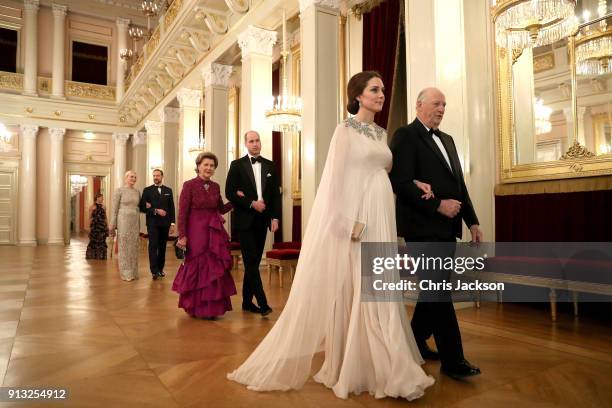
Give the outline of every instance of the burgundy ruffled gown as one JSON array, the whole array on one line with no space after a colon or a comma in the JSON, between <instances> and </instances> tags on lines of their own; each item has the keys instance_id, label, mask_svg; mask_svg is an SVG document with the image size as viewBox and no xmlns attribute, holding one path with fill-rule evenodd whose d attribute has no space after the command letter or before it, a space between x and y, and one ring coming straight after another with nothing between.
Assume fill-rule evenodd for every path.
<instances>
[{"instance_id":1,"label":"burgundy ruffled gown","mask_svg":"<svg viewBox=\"0 0 612 408\"><path fill-rule=\"evenodd\" d=\"M187 236L187 249L184 262L180 267L173 283L172 289L180 294L178 306L184 309L190 316L209 318L223 315L227 311L232 310L230 296L235 295L237 291L231 274L232 262L229 245L230 239L224 227L222 215L233 209L231 203L223 204L219 185L212 181L204 181L199 176L184 183L179 202L179 238Z\"/></svg>"}]
</instances>

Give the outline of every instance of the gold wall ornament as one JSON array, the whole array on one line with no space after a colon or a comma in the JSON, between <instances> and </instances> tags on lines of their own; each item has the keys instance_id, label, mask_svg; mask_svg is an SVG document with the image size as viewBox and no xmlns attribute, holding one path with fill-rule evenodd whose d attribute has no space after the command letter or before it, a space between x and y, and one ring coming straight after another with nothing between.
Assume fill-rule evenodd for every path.
<instances>
[{"instance_id":1,"label":"gold wall ornament","mask_svg":"<svg viewBox=\"0 0 612 408\"><path fill-rule=\"evenodd\" d=\"M94 120L95 118L95 114L89 114L88 117L89 119Z\"/></svg>"},{"instance_id":2,"label":"gold wall ornament","mask_svg":"<svg viewBox=\"0 0 612 408\"><path fill-rule=\"evenodd\" d=\"M54 115L59 117L60 116L61 116L63 112L60 110L56 110L55 112L54 110Z\"/></svg>"},{"instance_id":3,"label":"gold wall ornament","mask_svg":"<svg viewBox=\"0 0 612 408\"><path fill-rule=\"evenodd\" d=\"M583 165L575 162L571 164L569 168L572 170L576 172L579 172L583 170Z\"/></svg>"},{"instance_id":4,"label":"gold wall ornament","mask_svg":"<svg viewBox=\"0 0 612 408\"><path fill-rule=\"evenodd\" d=\"M361 20L362 16L381 4L385 0L366 0L358 4L351 6L350 10L355 16L359 20Z\"/></svg>"},{"instance_id":5,"label":"gold wall ornament","mask_svg":"<svg viewBox=\"0 0 612 408\"><path fill-rule=\"evenodd\" d=\"M127 119L125 115L121 115L119 118L120 122L124 123L124 121L125 123Z\"/></svg>"},{"instance_id":6,"label":"gold wall ornament","mask_svg":"<svg viewBox=\"0 0 612 408\"><path fill-rule=\"evenodd\" d=\"M150 59L150 57L158 46L160 39L160 27L158 26L153 33L151 37L147 43L146 44L146 49L147 55Z\"/></svg>"},{"instance_id":7,"label":"gold wall ornament","mask_svg":"<svg viewBox=\"0 0 612 408\"><path fill-rule=\"evenodd\" d=\"M550 53L542 54L543 55L534 56L533 61L534 73L539 73L547 70L554 69L555 65L554 53Z\"/></svg>"},{"instance_id":8,"label":"gold wall ornament","mask_svg":"<svg viewBox=\"0 0 612 408\"><path fill-rule=\"evenodd\" d=\"M182 6L183 0L174 0L166 12L164 17L165 29L168 30L175 20L177 15L179 12Z\"/></svg>"},{"instance_id":9,"label":"gold wall ornament","mask_svg":"<svg viewBox=\"0 0 612 408\"><path fill-rule=\"evenodd\" d=\"M111 101L115 101L115 87L94 84L90 84L70 81L66 81L66 95L74 97Z\"/></svg>"},{"instance_id":10,"label":"gold wall ornament","mask_svg":"<svg viewBox=\"0 0 612 408\"><path fill-rule=\"evenodd\" d=\"M591 158L596 156L594 153L589 151L586 147L581 145L576 139L565 154L561 156L561 160L578 159Z\"/></svg>"},{"instance_id":11,"label":"gold wall ornament","mask_svg":"<svg viewBox=\"0 0 612 408\"><path fill-rule=\"evenodd\" d=\"M512 64L514 65L518 59L519 59L523 52L523 49L512 49Z\"/></svg>"},{"instance_id":12,"label":"gold wall ornament","mask_svg":"<svg viewBox=\"0 0 612 408\"><path fill-rule=\"evenodd\" d=\"M37 90L41 92L42 93L50 93L52 88L52 82L51 78L42 77L38 77L37 80Z\"/></svg>"},{"instance_id":13,"label":"gold wall ornament","mask_svg":"<svg viewBox=\"0 0 612 408\"><path fill-rule=\"evenodd\" d=\"M21 91L23 90L23 74L4 72L0 71L0 89L12 90Z\"/></svg>"},{"instance_id":14,"label":"gold wall ornament","mask_svg":"<svg viewBox=\"0 0 612 408\"><path fill-rule=\"evenodd\" d=\"M31 107L27 107L26 106L25 111L30 114L34 112L34 109Z\"/></svg>"}]
</instances>

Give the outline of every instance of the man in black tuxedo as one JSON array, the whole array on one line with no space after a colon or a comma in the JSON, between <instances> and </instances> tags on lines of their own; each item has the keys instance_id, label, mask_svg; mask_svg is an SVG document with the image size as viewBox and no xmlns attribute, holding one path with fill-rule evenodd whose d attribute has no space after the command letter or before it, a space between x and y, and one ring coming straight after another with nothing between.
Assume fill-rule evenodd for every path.
<instances>
[{"instance_id":1,"label":"man in black tuxedo","mask_svg":"<svg viewBox=\"0 0 612 408\"><path fill-rule=\"evenodd\" d=\"M234 216L233 221L238 232L245 271L243 285L243 296L242 309L265 316L273 312L267 302L260 275L259 267L263 253L268 228L273 234L278 229L281 205L279 179L273 162L260 156L261 148L260 136L256 131L250 130L244 136L248 154L241 158L233 161L230 166L226 182L225 193L227 198L234 206ZM257 299L258 307L252 303L253 296Z\"/></svg>"},{"instance_id":2,"label":"man in black tuxedo","mask_svg":"<svg viewBox=\"0 0 612 408\"><path fill-rule=\"evenodd\" d=\"M174 228L175 224L175 209L172 190L168 187L162 184L163 180L163 172L160 168L153 171L153 177L154 185L144 188L139 205L140 211L146 213L146 222L148 234L148 246L150 269L154 280L165 276L164 269L165 262L166 246L170 230Z\"/></svg>"},{"instance_id":3,"label":"man in black tuxedo","mask_svg":"<svg viewBox=\"0 0 612 408\"><path fill-rule=\"evenodd\" d=\"M438 128L445 112L446 103L444 94L436 88L427 88L419 93L416 104L417 118L409 125L399 128L395 133L390 145L393 155L393 166L390 177L396 199L398 236L404 237L409 249L412 241L414 247L422 248L425 256L453 257L456 249L456 239L462 237L462 219L469 228L474 242L482 241L483 236L465 184L460 162L454 142L451 136L442 132ZM480 374L480 370L464 359L461 337L450 292L442 290L430 292L421 290L411 323L415 338L423 357L429 359L441 359L441 371L455 379ZM436 282L450 281L452 271L442 270L427 270L418 277ZM422 192L414 183L415 179L430 184L435 197L427 200L422 199ZM433 334L439 352L431 350L425 341Z\"/></svg>"}]
</instances>

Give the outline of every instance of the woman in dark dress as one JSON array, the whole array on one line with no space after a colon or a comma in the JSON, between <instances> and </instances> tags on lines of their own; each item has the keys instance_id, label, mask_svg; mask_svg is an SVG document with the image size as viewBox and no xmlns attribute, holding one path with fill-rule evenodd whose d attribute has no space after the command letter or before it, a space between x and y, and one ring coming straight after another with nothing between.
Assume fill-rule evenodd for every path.
<instances>
[{"instance_id":1,"label":"woman in dark dress","mask_svg":"<svg viewBox=\"0 0 612 408\"><path fill-rule=\"evenodd\" d=\"M196 160L198 176L184 183L180 196L178 222L179 237L176 245L186 249L185 260L178 270L172 289L180 294L178 306L184 309L192 317L213 319L232 309L230 296L237 294L231 273L232 263L229 246L230 238L223 226L224 220L222 215L233 209L231 203L223 204L219 184L210 180L219 162L214 154L205 152L200 154Z\"/></svg>"},{"instance_id":2,"label":"woman in dark dress","mask_svg":"<svg viewBox=\"0 0 612 408\"><path fill-rule=\"evenodd\" d=\"M107 249L106 238L109 236L107 219L105 209L103 202L104 198L102 193L98 192L95 196L95 202L90 209L90 226L89 241L86 252L86 259L106 259L107 255Z\"/></svg>"}]
</instances>

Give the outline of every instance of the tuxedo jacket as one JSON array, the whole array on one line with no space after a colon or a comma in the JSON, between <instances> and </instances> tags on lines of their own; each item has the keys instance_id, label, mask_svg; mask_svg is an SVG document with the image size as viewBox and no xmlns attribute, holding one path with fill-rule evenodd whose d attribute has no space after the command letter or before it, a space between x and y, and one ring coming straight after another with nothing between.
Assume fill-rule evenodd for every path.
<instances>
[{"instance_id":1,"label":"tuxedo jacket","mask_svg":"<svg viewBox=\"0 0 612 408\"><path fill-rule=\"evenodd\" d=\"M250 228L254 218L260 214L251 207L251 203L258 200L254 171L248 155L239 159L232 161L226 180L225 193L226 197L234 206L234 217L233 221L237 230L246 230ZM266 206L266 210L261 215L265 217L268 225L271 219L279 219L281 210L281 199L279 179L273 162L262 157L261 160L261 182L262 196ZM242 191L246 197L238 197L237 191Z\"/></svg>"},{"instance_id":2,"label":"tuxedo jacket","mask_svg":"<svg viewBox=\"0 0 612 408\"><path fill-rule=\"evenodd\" d=\"M172 223L175 223L175 208L172 189L164 185L161 186L161 195L158 190L158 188L154 185L144 188L139 205L140 211L146 213L146 222L147 226L165 226L169 227ZM161 216L155 213L155 209L161 209L166 211L166 216ZM146 208L146 204L147 202L151 204L151 208Z\"/></svg>"},{"instance_id":3,"label":"tuxedo jacket","mask_svg":"<svg viewBox=\"0 0 612 408\"><path fill-rule=\"evenodd\" d=\"M420 120L416 119L411 123L398 129L393 136L390 146L393 156L393 166L390 174L390 178L396 198L396 208L398 235L404 237L406 241L443 240L462 237L462 219L469 227L479 223L465 184L460 162L453 139L450 135L441 132L440 137L449 158L450 168L434 140ZM461 202L461 210L457 216L452 219L440 214L437 210L442 199L454 199ZM421 198L422 192L414 183L415 179L431 185L435 198L425 200Z\"/></svg>"}]
</instances>

